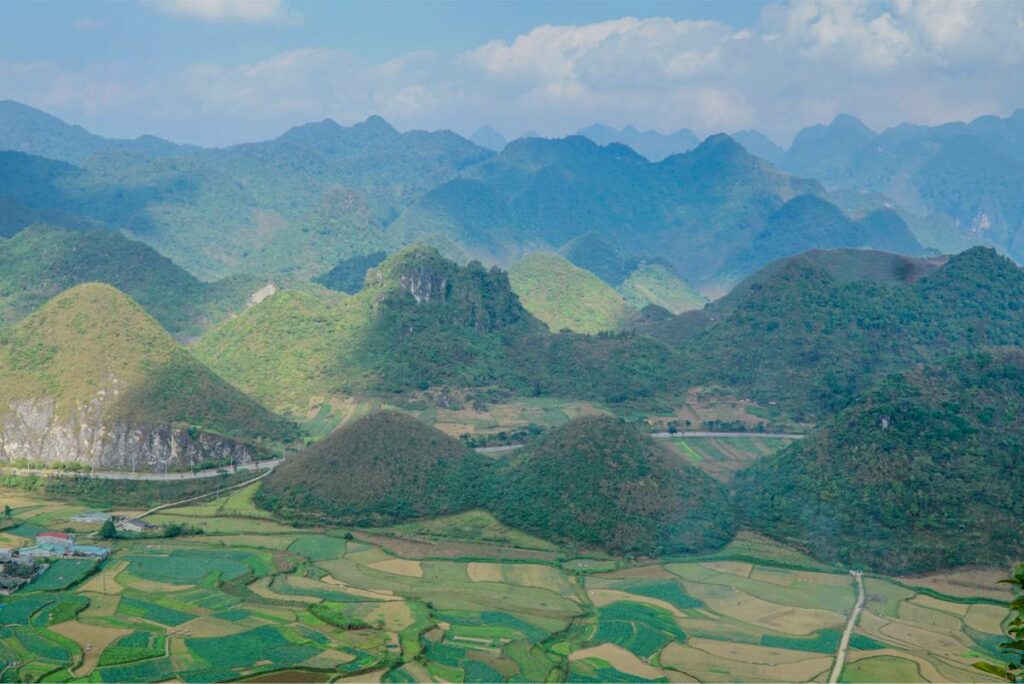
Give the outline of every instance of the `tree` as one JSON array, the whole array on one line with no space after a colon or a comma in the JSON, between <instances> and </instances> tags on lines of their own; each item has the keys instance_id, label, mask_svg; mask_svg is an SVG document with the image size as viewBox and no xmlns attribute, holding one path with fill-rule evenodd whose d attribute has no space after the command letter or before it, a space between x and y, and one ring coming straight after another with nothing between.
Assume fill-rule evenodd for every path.
<instances>
[{"instance_id":1,"label":"tree","mask_svg":"<svg viewBox=\"0 0 1024 684\"><path fill-rule=\"evenodd\" d=\"M973 663L976 668L1003 678L1009 682L1024 682L1024 562L1017 567L1012 578L1000 581L1014 587L1016 596L1009 604L1011 619L1006 628L1010 640L999 645L1008 658L1005 667L985 662Z\"/></svg>"},{"instance_id":2,"label":"tree","mask_svg":"<svg viewBox=\"0 0 1024 684\"><path fill-rule=\"evenodd\" d=\"M113 539L117 537L117 531L112 519L108 518L103 524L99 532L99 537L106 539Z\"/></svg>"},{"instance_id":3,"label":"tree","mask_svg":"<svg viewBox=\"0 0 1024 684\"><path fill-rule=\"evenodd\" d=\"M5 504L4 507L4 516L8 518L9 520L12 516L12 510L10 506L10 505Z\"/></svg>"}]
</instances>

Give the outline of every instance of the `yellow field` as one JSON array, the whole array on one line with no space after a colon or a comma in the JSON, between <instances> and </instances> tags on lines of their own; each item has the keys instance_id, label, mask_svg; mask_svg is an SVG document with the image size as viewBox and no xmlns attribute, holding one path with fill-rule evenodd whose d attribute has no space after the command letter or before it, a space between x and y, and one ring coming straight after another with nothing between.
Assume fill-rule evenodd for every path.
<instances>
[{"instance_id":1,"label":"yellow field","mask_svg":"<svg viewBox=\"0 0 1024 684\"><path fill-rule=\"evenodd\" d=\"M833 659L830 655L770 648L754 645L726 642L708 639L694 638L685 644L671 643L661 653L661 663L665 666L684 672L703 681L766 681L799 682L812 681L831 668Z\"/></svg>"},{"instance_id":2,"label":"yellow field","mask_svg":"<svg viewBox=\"0 0 1024 684\"><path fill-rule=\"evenodd\" d=\"M48 628L70 639L81 647L83 655L83 663L73 672L77 676L85 676L98 664L100 656L105 648L118 639L129 634L132 630L84 624L76 621L68 621Z\"/></svg>"},{"instance_id":3,"label":"yellow field","mask_svg":"<svg viewBox=\"0 0 1024 684\"><path fill-rule=\"evenodd\" d=\"M575 651L569 655L569 661L575 661L584 660L588 658L597 658L607 662L620 671L639 677L650 679L655 679L666 676L665 672L646 663L629 651L613 644L602 644L597 646Z\"/></svg>"},{"instance_id":4,"label":"yellow field","mask_svg":"<svg viewBox=\"0 0 1024 684\"><path fill-rule=\"evenodd\" d=\"M419 561L396 558L379 561L368 565L367 567L386 572L399 575L418 578L423 576L423 568Z\"/></svg>"},{"instance_id":5,"label":"yellow field","mask_svg":"<svg viewBox=\"0 0 1024 684\"><path fill-rule=\"evenodd\" d=\"M469 562L467 566L467 574L470 580L476 582L501 582L503 579L503 566L498 563Z\"/></svg>"},{"instance_id":6,"label":"yellow field","mask_svg":"<svg viewBox=\"0 0 1024 684\"><path fill-rule=\"evenodd\" d=\"M85 581L81 586L80 590L86 592L114 594L120 593L124 586L116 580L118 575L130 564L126 561L118 561L115 563L109 563L100 571Z\"/></svg>"}]
</instances>

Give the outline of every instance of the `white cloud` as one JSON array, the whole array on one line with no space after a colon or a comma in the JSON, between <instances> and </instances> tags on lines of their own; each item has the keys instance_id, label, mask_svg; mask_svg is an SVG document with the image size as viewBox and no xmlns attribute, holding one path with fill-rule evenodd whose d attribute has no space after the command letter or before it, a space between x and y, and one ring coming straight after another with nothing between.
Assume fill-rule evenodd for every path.
<instances>
[{"instance_id":1,"label":"white cloud","mask_svg":"<svg viewBox=\"0 0 1024 684\"><path fill-rule=\"evenodd\" d=\"M416 52L383 62L368 61L339 48L319 47L291 50L242 65L194 64L172 78L138 77L134 82L114 66L91 65L65 72L54 65L0 65L0 91L43 107L54 106L74 121L74 110L114 119L149 116L134 128L201 142L234 142L268 136L296 123L332 117L346 124L379 113L400 128L452 128L468 132L485 123L510 133L531 129L545 135L561 135L594 122L670 131L685 126L703 133L756 127L784 142L800 128L848 111L878 129L904 121L934 123L992 113L1005 114L1024 105L1024 3L976 2L972 0L897 0L890 2L796 0L766 7L756 25L740 29L720 22L625 18L585 25L539 26L512 39L489 41L453 57ZM204 19L266 20L288 10L278 3L234 3L223 1L203 4ZM196 2L161 4L196 12Z\"/></svg>"},{"instance_id":2,"label":"white cloud","mask_svg":"<svg viewBox=\"0 0 1024 684\"><path fill-rule=\"evenodd\" d=\"M145 4L151 6L165 14L211 22L277 23L297 20L297 15L287 10L280 0L143 0Z\"/></svg>"},{"instance_id":3,"label":"white cloud","mask_svg":"<svg viewBox=\"0 0 1024 684\"><path fill-rule=\"evenodd\" d=\"M107 23L107 21L89 17L85 17L77 20L73 22L73 27L75 30L82 31L92 30L104 27Z\"/></svg>"}]
</instances>

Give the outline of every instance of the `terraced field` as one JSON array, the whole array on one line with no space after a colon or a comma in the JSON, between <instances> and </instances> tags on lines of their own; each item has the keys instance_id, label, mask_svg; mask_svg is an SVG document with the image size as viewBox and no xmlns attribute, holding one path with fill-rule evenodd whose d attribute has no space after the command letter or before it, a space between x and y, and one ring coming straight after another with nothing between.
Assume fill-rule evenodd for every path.
<instances>
[{"instance_id":1,"label":"terraced field","mask_svg":"<svg viewBox=\"0 0 1024 684\"><path fill-rule=\"evenodd\" d=\"M845 569L825 567L792 549L746 534L715 555L633 564L602 556L563 557L558 550L474 513L381 531L296 529L269 520L251 507L251 492L244 490L213 502L169 511L166 518L190 521L206 531L199 536L114 542L115 553L101 566L59 573L61 582L39 583L0 602L0 681L322 681L349 678L388 681L825 681L856 591ZM866 577L867 600L843 674L843 681L989 681L969 663L995 657L1005 612L992 574L975 573L923 578ZM61 528L80 506L21 501L8 535L26 544L38 529Z\"/></svg>"}]
</instances>

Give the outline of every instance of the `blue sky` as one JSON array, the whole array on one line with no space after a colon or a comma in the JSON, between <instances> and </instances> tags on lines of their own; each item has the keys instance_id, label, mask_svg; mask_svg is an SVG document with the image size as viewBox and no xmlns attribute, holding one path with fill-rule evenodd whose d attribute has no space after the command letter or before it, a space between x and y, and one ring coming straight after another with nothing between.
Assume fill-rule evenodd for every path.
<instances>
[{"instance_id":1,"label":"blue sky","mask_svg":"<svg viewBox=\"0 0 1024 684\"><path fill-rule=\"evenodd\" d=\"M297 123L329 117L348 124L377 112L401 128L451 128L465 134L486 123L510 137L527 130L558 136L595 122L671 131L686 126L702 134L756 127L784 143L803 125L825 122L845 110L879 129L903 121L934 123L991 113L1006 115L1024 104L1024 3L949 0L874 2L475 2L290 2L275 0L128 0L120 2L0 2L0 97L20 100L105 135L129 137L150 132L187 143L226 144L270 137Z\"/></svg>"}]
</instances>

